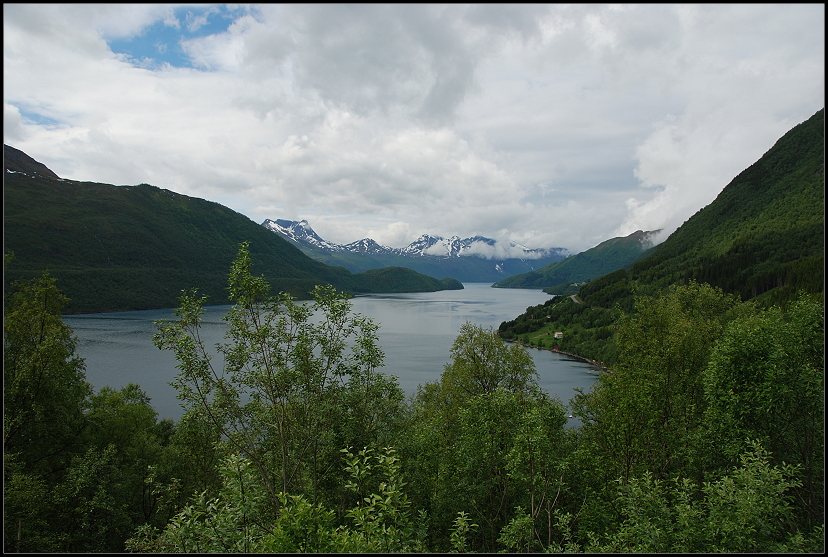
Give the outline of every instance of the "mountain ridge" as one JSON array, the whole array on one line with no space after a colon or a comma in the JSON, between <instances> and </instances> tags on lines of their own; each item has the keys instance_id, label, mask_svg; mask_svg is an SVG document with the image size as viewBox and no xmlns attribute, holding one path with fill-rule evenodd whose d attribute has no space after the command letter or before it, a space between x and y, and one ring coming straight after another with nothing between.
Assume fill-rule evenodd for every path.
<instances>
[{"instance_id":1,"label":"mountain ridge","mask_svg":"<svg viewBox=\"0 0 828 557\"><path fill-rule=\"evenodd\" d=\"M479 235L468 238L454 236L447 238L423 234L404 248L395 248L382 245L369 237L346 244L336 244L323 239L312 229L307 220L266 219L261 226L289 240L310 257L331 264L341 265L354 272L387 266L403 266L431 276L450 275L464 282L492 282L519 272L526 272L564 258L568 251L563 248L529 248L513 242L505 249L494 240ZM499 250L504 253L506 249L523 252L525 257L486 258L481 255L487 252L494 254Z\"/></svg>"},{"instance_id":2,"label":"mountain ridge","mask_svg":"<svg viewBox=\"0 0 828 557\"><path fill-rule=\"evenodd\" d=\"M197 288L215 304L229 303L226 288L227 272L242 241L249 241L255 273L264 275L275 291L285 291L298 298L308 298L315 284L330 284L340 290L353 293L414 291L418 292L462 288L461 282L451 279L439 279L406 269L389 273L364 275L314 261L288 242L266 230L242 214L214 202L177 193L146 184L124 186L60 179L56 174L21 151L4 144L4 255L14 251L15 257L4 269L4 287L9 290L15 280L39 277L47 269L70 300L66 313L131 310L176 307L182 290Z\"/></svg>"}]
</instances>

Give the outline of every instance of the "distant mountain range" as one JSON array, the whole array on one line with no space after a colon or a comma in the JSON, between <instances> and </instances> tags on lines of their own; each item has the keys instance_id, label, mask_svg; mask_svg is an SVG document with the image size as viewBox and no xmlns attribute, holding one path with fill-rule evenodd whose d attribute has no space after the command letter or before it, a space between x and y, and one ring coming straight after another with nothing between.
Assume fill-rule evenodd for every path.
<instances>
[{"instance_id":1,"label":"distant mountain range","mask_svg":"<svg viewBox=\"0 0 828 557\"><path fill-rule=\"evenodd\" d=\"M226 289L228 271L242 241L249 241L254 273L264 275L275 292L284 291L305 299L316 284L328 284L348 292L419 292L463 288L459 280L433 277L402 267L374 269L355 274L341 267L332 267L311 259L281 237L270 232L243 215L217 203L176 193L150 185L122 186L60 179L56 174L21 151L4 144L4 255L14 251L14 259L4 267L4 289L11 292L15 280L38 277L47 269L61 291L70 298L66 312L114 311L176 307L182 291L197 287L214 304L229 303Z\"/></svg>"},{"instance_id":2,"label":"distant mountain range","mask_svg":"<svg viewBox=\"0 0 828 557\"><path fill-rule=\"evenodd\" d=\"M533 249L511 242L504 246L493 239L480 236L462 239L457 236L446 238L425 234L404 248L394 248L381 245L369 237L343 245L333 243L323 239L314 231L306 220L295 221L280 219L273 220L267 219L261 225L294 244L308 256L331 265L341 265L354 272L389 266L406 267L431 276L451 276L463 282L494 282L513 275L538 269L552 262L559 261L569 255L565 248Z\"/></svg>"}]
</instances>

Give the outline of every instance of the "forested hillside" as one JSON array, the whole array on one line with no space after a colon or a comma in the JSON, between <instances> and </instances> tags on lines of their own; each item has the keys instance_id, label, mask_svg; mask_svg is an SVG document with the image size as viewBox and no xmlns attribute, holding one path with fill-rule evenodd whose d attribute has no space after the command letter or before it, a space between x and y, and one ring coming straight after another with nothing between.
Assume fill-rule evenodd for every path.
<instances>
[{"instance_id":1,"label":"forested hillside","mask_svg":"<svg viewBox=\"0 0 828 557\"><path fill-rule=\"evenodd\" d=\"M408 270L360 275L339 267L330 267L309 258L287 242L238 213L222 205L145 184L125 186L63 180L18 150L9 150L4 157L4 253L14 252L15 257L5 271L4 284L7 289L15 279L37 277L47 269L70 300L66 312L82 312L143 309L175 306L182 290L197 287L216 304L227 303L226 274L240 243L249 241L257 263L256 271L266 276L276 289L307 299L316 284L330 284L348 292L431 291L463 287L457 281L443 281Z\"/></svg>"},{"instance_id":2,"label":"forested hillside","mask_svg":"<svg viewBox=\"0 0 828 557\"><path fill-rule=\"evenodd\" d=\"M506 339L519 337L525 342L560 349L608 364L615 361L614 335L610 326L619 316L634 310L634 293L655 295L670 285L703 282L766 308L774 304L784 307L802 291L823 300L824 290L824 113L824 109L788 132L759 160L732 180L712 203L700 210L664 241L628 270L621 269L593 280L579 289L578 304L567 298L548 301L544 306L532 307L514 320L501 324L500 333ZM559 331L564 333L563 342L556 342L546 334Z\"/></svg>"},{"instance_id":3,"label":"forested hillside","mask_svg":"<svg viewBox=\"0 0 828 557\"><path fill-rule=\"evenodd\" d=\"M695 214L652 253L633 267L627 278L640 284L664 285L693 279L717 286L746 300L757 298L762 302L784 302L793 298L800 289L810 293L823 293L824 287L824 108L808 120L789 131L758 161L737 176L712 203Z\"/></svg>"},{"instance_id":4,"label":"forested hillside","mask_svg":"<svg viewBox=\"0 0 828 557\"><path fill-rule=\"evenodd\" d=\"M627 266L644 256L652 246L651 237L659 231L647 232L638 230L628 236L609 239L592 248L560 261L550 263L540 269L506 278L493 285L494 287L511 288L541 288L549 293L557 294L562 292L573 283L581 283Z\"/></svg>"}]
</instances>

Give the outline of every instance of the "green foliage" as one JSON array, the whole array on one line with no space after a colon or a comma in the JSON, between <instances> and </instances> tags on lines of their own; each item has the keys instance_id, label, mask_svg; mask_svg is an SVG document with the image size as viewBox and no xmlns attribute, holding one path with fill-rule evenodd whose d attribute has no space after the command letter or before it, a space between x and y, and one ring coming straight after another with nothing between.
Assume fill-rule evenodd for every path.
<instances>
[{"instance_id":1,"label":"green foliage","mask_svg":"<svg viewBox=\"0 0 828 557\"><path fill-rule=\"evenodd\" d=\"M140 527L126 545L130 551L147 552L264 552L273 553L296 552L383 552L423 552L423 515L414 517L409 510L410 503L402 489L405 485L401 478L399 462L392 449L385 448L379 455L369 448L355 454L345 449L345 471L351 476L346 486L361 496L358 505L347 512L349 523L335 526L335 513L322 505L310 503L304 496L279 493L280 511L275 519L269 517L267 495L250 460L233 455L226 457L221 467L222 487L217 497L211 498L204 493L199 494L160 531L148 526ZM369 484L376 486L377 492L364 491Z\"/></svg>"},{"instance_id":2,"label":"green foliage","mask_svg":"<svg viewBox=\"0 0 828 557\"><path fill-rule=\"evenodd\" d=\"M569 296L557 296L540 305L528 307L524 313L513 320L501 322L498 332L501 338L505 340L521 339L523 343L544 348L557 348L564 352L609 365L615 362L616 352L613 324L619 313L614 309L607 309L573 301ZM553 337L555 332L563 332L563 340L558 340Z\"/></svg>"},{"instance_id":3,"label":"green foliage","mask_svg":"<svg viewBox=\"0 0 828 557\"><path fill-rule=\"evenodd\" d=\"M269 530L266 525L267 506L266 501L268 497L257 474L248 460L236 455L231 455L224 459L220 468L222 479L222 487L216 498L210 498L205 491L194 497L192 502L175 515L159 536L155 528L148 525L138 529L135 536L126 542L128 551L149 552L177 552L198 553L211 552L234 553L255 551L260 547L261 539Z\"/></svg>"},{"instance_id":4,"label":"green foliage","mask_svg":"<svg viewBox=\"0 0 828 557\"><path fill-rule=\"evenodd\" d=\"M415 501L429 512L431 545L438 550L477 550L492 551L504 546L500 531L514 519L516 506L527 509L533 526L530 530L533 547L541 547L540 539L547 539L542 512L550 510L561 487L560 483L568 442L562 430L567 418L561 402L551 398L537 387L533 361L523 348L502 342L494 331L467 323L462 327L452 349L452 359L438 382L429 383L419 389L413 403L412 429L405 450Z\"/></svg>"},{"instance_id":5,"label":"green foliage","mask_svg":"<svg viewBox=\"0 0 828 557\"><path fill-rule=\"evenodd\" d=\"M569 296L577 294L584 283L585 282L566 282L563 283L543 288L542 291L547 294L559 296Z\"/></svg>"},{"instance_id":6,"label":"green foliage","mask_svg":"<svg viewBox=\"0 0 828 557\"><path fill-rule=\"evenodd\" d=\"M4 551L61 551L66 545L56 530L52 513L58 511L52 489L63 480L75 456L83 450L81 437L85 423L83 411L91 388L85 379L84 362L74 354L75 342L71 335L71 330L61 322L60 312L67 299L55 288L55 280L44 274L40 279L15 283L15 289L4 298L4 406L3 410L4 446Z\"/></svg>"},{"instance_id":7,"label":"green foliage","mask_svg":"<svg viewBox=\"0 0 828 557\"><path fill-rule=\"evenodd\" d=\"M4 454L18 454L18 460L34 470L44 473L51 473L66 466L70 453L77 449L83 424L83 411L86 397L90 394L91 388L85 379L84 362L74 354L75 342L68 327L61 322L60 313L67 299L55 288L55 280L45 273L41 278L18 283L4 302Z\"/></svg>"},{"instance_id":8,"label":"green foliage","mask_svg":"<svg viewBox=\"0 0 828 557\"><path fill-rule=\"evenodd\" d=\"M455 519L450 535L450 541L453 551L459 553L463 553L468 552L468 545L467 539L470 532L474 529L480 526L475 523L471 523L467 513L464 511L458 511L458 515Z\"/></svg>"},{"instance_id":9,"label":"green foliage","mask_svg":"<svg viewBox=\"0 0 828 557\"><path fill-rule=\"evenodd\" d=\"M534 524L532 516L519 506L515 511L515 516L502 529L498 542L502 544L510 552L530 552L532 547Z\"/></svg>"},{"instance_id":10,"label":"green foliage","mask_svg":"<svg viewBox=\"0 0 828 557\"><path fill-rule=\"evenodd\" d=\"M584 550L596 552L620 552L689 553L822 551L821 530L806 538L793 529L793 505L790 490L798 486L794 468L789 465L771 465L769 453L758 443L749 443L750 450L740 456L740 465L714 482L705 483L701 489L690 480L660 481L647 474L620 486L616 502L623 518L619 527L602 541L594 533Z\"/></svg>"},{"instance_id":11,"label":"green foliage","mask_svg":"<svg viewBox=\"0 0 828 557\"><path fill-rule=\"evenodd\" d=\"M617 336L619 359L609 373L602 374L591 392L574 397L575 414L583 421L574 462L587 473L583 487L586 505L580 510L578 539L600 551L779 551L816 543L823 520L823 352L824 322L822 306L806 298L792 303L787 313L760 310L710 286L691 282L688 286L674 286L659 297L637 296L635 313L621 319ZM626 498L618 499L606 488L618 479ZM728 470L741 461L743 471L728 476ZM758 438L772 453L745 441ZM596 533L611 540L603 545L593 543ZM656 487L680 481L672 491ZM697 504L700 497L707 497L703 506ZM759 525L774 530L759 532Z\"/></svg>"},{"instance_id":12,"label":"green foliage","mask_svg":"<svg viewBox=\"0 0 828 557\"><path fill-rule=\"evenodd\" d=\"M164 448L172 432L172 423L159 424L146 396L136 384L117 391L105 387L95 395L85 378L83 361L75 355L71 330L63 324L59 315L66 298L56 289L54 280L45 275L40 279L19 283L6 299L4 327L4 524L5 551L120 551L136 525L154 521L164 523L170 516L159 512L157 495L149 490L146 481L150 468L154 466L156 478L169 483L176 465L175 456Z\"/></svg>"},{"instance_id":13,"label":"green foliage","mask_svg":"<svg viewBox=\"0 0 828 557\"><path fill-rule=\"evenodd\" d=\"M316 287L313 305L296 304L288 294L270 296L267 281L251 274L252 260L246 244L242 244L230 273L229 292L235 304L226 317L229 325L226 337L230 342L215 347L224 357L224 368L215 367L212 355L200 340L199 331L203 299L192 295L182 297L177 322L161 323L154 340L158 348L174 350L181 372L174 383L187 410L218 429L232 450L248 457L258 470L274 510L279 507L278 493L305 493L316 503L324 499L337 499L342 481L333 465L338 458L338 447L359 443L370 448L393 437L403 395L395 381L378 372L384 355L377 345L376 325L362 315L351 315L347 296L329 287Z\"/></svg>"},{"instance_id":14,"label":"green foliage","mask_svg":"<svg viewBox=\"0 0 828 557\"><path fill-rule=\"evenodd\" d=\"M355 275L349 280L339 282L343 285L347 285L348 289L354 292L366 293L375 292L430 292L449 289L463 289L462 283L454 279L449 278L440 280L404 267L386 267L379 269L371 269Z\"/></svg>"},{"instance_id":15,"label":"green foliage","mask_svg":"<svg viewBox=\"0 0 828 557\"><path fill-rule=\"evenodd\" d=\"M659 478L671 477L679 471L695 474L701 452L696 435L703 419L704 405L703 375L713 343L721 334L726 323L741 311L747 311L734 298L703 284L692 283L687 286L674 286L658 298L643 296L636 298L636 313L620 320L617 334L618 358L610 373L602 374L590 393L577 395L573 400L574 412L583 421L581 450L593 464L589 473L595 477L594 484L606 486L620 476L624 482L648 472Z\"/></svg>"},{"instance_id":16,"label":"green foliage","mask_svg":"<svg viewBox=\"0 0 828 557\"><path fill-rule=\"evenodd\" d=\"M776 308L745 316L728 325L713 351L705 377L707 453L713 465L732 462L736 455L745 450L745 438L758 439L773 453L773 460L799 466L802 472L802 485L794 491L807 515L800 517L811 528L823 522L824 485L824 313L822 306L804 297L791 304L788 312L783 313Z\"/></svg>"},{"instance_id":17,"label":"green foliage","mask_svg":"<svg viewBox=\"0 0 828 557\"><path fill-rule=\"evenodd\" d=\"M350 474L351 478L346 487L356 492L360 497L359 505L346 514L353 522L352 537L356 536L360 551L393 552L405 552L422 551L424 532L421 526L425 518L422 513L415 519L409 511L410 502L403 488L406 484L402 480L399 460L394 454L394 449L385 448L383 453L372 455L373 449L364 449L356 455L345 449L346 469ZM380 482L375 492L365 497L366 480L372 473L379 476Z\"/></svg>"},{"instance_id":18,"label":"green foliage","mask_svg":"<svg viewBox=\"0 0 828 557\"><path fill-rule=\"evenodd\" d=\"M451 348L452 362L446 366L441 382L445 389L452 391L454 397L460 400L482 394L491 393L500 388L510 392L521 392L526 390L530 384L534 384L537 376L531 356L519 347L514 345L505 345L491 328L487 330L480 326L467 322L461 328Z\"/></svg>"}]
</instances>

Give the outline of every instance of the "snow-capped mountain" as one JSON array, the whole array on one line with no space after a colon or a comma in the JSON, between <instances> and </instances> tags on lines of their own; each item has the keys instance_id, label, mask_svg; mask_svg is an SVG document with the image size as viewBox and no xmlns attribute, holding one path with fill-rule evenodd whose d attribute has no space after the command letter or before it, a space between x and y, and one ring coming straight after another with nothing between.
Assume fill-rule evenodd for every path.
<instances>
[{"instance_id":1,"label":"snow-capped mountain","mask_svg":"<svg viewBox=\"0 0 828 557\"><path fill-rule=\"evenodd\" d=\"M332 251L346 251L343 246L336 244L330 243L318 236L308 223L307 220L295 221L280 219L274 220L267 219L261 224L266 228L283 236L294 244L303 245L320 248Z\"/></svg>"},{"instance_id":2,"label":"snow-capped mountain","mask_svg":"<svg viewBox=\"0 0 828 557\"><path fill-rule=\"evenodd\" d=\"M343 252L379 255L396 255L422 257L426 256L449 257L476 256L485 259L536 259L558 255L564 257L569 253L562 248L542 249L532 249L510 241L507 246L503 246L493 239L480 236L462 239L457 236L446 238L424 234L404 248L394 248L381 245L372 239L368 238L343 245L331 243L321 238L310 226L306 220L292 221L281 219L273 220L267 219L262 224L265 228L278 233L297 245L323 249L333 252Z\"/></svg>"},{"instance_id":3,"label":"snow-capped mountain","mask_svg":"<svg viewBox=\"0 0 828 557\"><path fill-rule=\"evenodd\" d=\"M459 257L466 256L475 256L485 259L534 259L556 255L566 256L568 252L561 248L544 249L540 248L531 249L514 242L503 245L493 239L480 236L462 239L457 236L446 238L424 234L408 246L399 250L403 254L417 256Z\"/></svg>"},{"instance_id":4,"label":"snow-capped mountain","mask_svg":"<svg viewBox=\"0 0 828 557\"><path fill-rule=\"evenodd\" d=\"M503 243L481 236L460 239L457 235L447 238L425 234L404 248L394 248L381 245L372 239L367 238L343 245L333 243L323 239L313 230L306 220L294 221L281 219L273 220L267 219L261 225L282 236L310 256L327 264L344 266L353 272L361 272L368 269L389 266L407 267L439 279L450 276L466 282L496 281L517 273L527 272L568 256L568 251L562 248L540 249L530 249L513 242Z\"/></svg>"}]
</instances>

